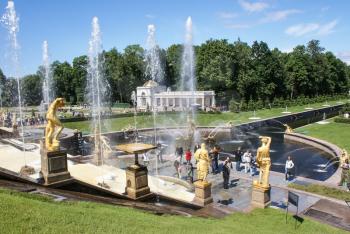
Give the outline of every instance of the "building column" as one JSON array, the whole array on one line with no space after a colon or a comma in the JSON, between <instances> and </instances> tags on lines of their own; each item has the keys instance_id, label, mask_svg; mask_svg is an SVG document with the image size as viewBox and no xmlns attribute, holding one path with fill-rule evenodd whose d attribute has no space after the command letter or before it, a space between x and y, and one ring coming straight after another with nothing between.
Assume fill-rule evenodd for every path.
<instances>
[{"instance_id":1,"label":"building column","mask_svg":"<svg viewBox=\"0 0 350 234\"><path fill-rule=\"evenodd\" d=\"M187 106L189 109L190 105L190 98L187 98Z\"/></svg>"},{"instance_id":2,"label":"building column","mask_svg":"<svg viewBox=\"0 0 350 234\"><path fill-rule=\"evenodd\" d=\"M216 106L215 99L215 95L213 95L212 98L212 107L215 107Z\"/></svg>"},{"instance_id":3,"label":"building column","mask_svg":"<svg viewBox=\"0 0 350 234\"><path fill-rule=\"evenodd\" d=\"M202 110L205 110L205 97L202 97Z\"/></svg>"}]
</instances>

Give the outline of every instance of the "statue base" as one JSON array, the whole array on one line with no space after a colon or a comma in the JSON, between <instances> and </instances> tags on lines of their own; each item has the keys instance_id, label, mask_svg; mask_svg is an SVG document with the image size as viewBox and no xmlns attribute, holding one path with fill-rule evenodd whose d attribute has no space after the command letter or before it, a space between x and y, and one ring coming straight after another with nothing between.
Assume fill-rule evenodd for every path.
<instances>
[{"instance_id":1,"label":"statue base","mask_svg":"<svg viewBox=\"0 0 350 234\"><path fill-rule=\"evenodd\" d=\"M211 184L210 182L196 181L195 183L194 181L195 191L195 202L201 205L202 206L204 206L213 202L213 199L211 195Z\"/></svg>"},{"instance_id":2,"label":"statue base","mask_svg":"<svg viewBox=\"0 0 350 234\"><path fill-rule=\"evenodd\" d=\"M252 196L251 204L253 207L264 208L268 207L271 203L270 198L271 187L264 187L257 185L253 185Z\"/></svg>"},{"instance_id":3,"label":"statue base","mask_svg":"<svg viewBox=\"0 0 350 234\"><path fill-rule=\"evenodd\" d=\"M129 167L128 167L126 171L126 193L128 197L134 200L141 200L150 197L152 194L148 185L148 172L147 167L140 165L133 165Z\"/></svg>"},{"instance_id":4,"label":"statue base","mask_svg":"<svg viewBox=\"0 0 350 234\"><path fill-rule=\"evenodd\" d=\"M65 150L49 151L46 150L43 146L43 144L41 144L41 148L40 152L41 156L41 169L40 173L43 178L45 182L45 185L48 185L64 181L71 179L70 173L68 172L67 159L67 154Z\"/></svg>"}]
</instances>

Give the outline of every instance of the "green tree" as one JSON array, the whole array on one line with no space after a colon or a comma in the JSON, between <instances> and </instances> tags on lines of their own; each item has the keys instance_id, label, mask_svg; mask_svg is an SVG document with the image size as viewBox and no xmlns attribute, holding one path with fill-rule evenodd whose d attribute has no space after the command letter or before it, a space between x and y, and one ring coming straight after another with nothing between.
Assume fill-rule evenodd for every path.
<instances>
[{"instance_id":1,"label":"green tree","mask_svg":"<svg viewBox=\"0 0 350 234\"><path fill-rule=\"evenodd\" d=\"M21 93L24 104L30 106L36 105L40 105L40 104L42 100L42 81L39 75L28 75L21 79Z\"/></svg>"}]
</instances>

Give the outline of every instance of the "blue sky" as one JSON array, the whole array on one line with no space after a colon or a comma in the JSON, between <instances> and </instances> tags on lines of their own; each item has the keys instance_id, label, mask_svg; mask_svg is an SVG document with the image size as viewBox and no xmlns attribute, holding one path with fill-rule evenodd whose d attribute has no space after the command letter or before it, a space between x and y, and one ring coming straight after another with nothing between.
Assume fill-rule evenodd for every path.
<instances>
[{"instance_id":1,"label":"blue sky","mask_svg":"<svg viewBox=\"0 0 350 234\"><path fill-rule=\"evenodd\" d=\"M233 41L238 38L250 44L255 40L267 42L271 48L277 47L283 51L290 51L295 45L307 43L310 39L319 39L322 46L331 51L350 64L350 1L302 0L180 0L173 1L159 0L131 0L125 1L107 0L14 0L17 13L20 18L20 31L18 36L21 47L20 59L21 67L21 75L34 73L42 62L42 44L44 40L48 40L51 60L70 61L76 56L86 54L90 34L92 17L97 16L100 22L103 42L103 48L107 50L114 47L122 51L128 44L139 44L145 47L148 24L155 24L157 40L161 47L165 48L174 43L180 43L184 42L185 21L188 16L192 16L194 27L194 43L199 44L211 38L226 39ZM8 47L6 31L1 26L0 33L0 67L7 75L11 75L5 54ZM0 0L0 15L4 14L7 0Z\"/></svg>"}]
</instances>

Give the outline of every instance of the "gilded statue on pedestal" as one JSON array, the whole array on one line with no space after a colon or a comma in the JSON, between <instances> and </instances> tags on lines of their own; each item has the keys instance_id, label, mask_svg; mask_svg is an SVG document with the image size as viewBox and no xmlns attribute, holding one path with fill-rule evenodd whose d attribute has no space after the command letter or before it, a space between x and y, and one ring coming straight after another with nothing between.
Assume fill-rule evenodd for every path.
<instances>
[{"instance_id":1,"label":"gilded statue on pedestal","mask_svg":"<svg viewBox=\"0 0 350 234\"><path fill-rule=\"evenodd\" d=\"M258 138L260 138L262 145L258 148L257 153L256 161L260 169L259 177L259 181L254 181L255 186L268 189L270 187L269 182L269 178L271 163L270 155L270 151L271 137L263 136L262 136Z\"/></svg>"},{"instance_id":2,"label":"gilded statue on pedestal","mask_svg":"<svg viewBox=\"0 0 350 234\"><path fill-rule=\"evenodd\" d=\"M46 115L47 123L45 131L45 146L48 151L55 151L59 150L59 137L64 127L63 126L58 118L56 113L58 109L64 106L64 99L62 98L57 98L49 107ZM57 132L56 130L57 127Z\"/></svg>"},{"instance_id":3,"label":"gilded statue on pedestal","mask_svg":"<svg viewBox=\"0 0 350 234\"><path fill-rule=\"evenodd\" d=\"M293 133L294 132L292 128L288 125L286 124L282 124L286 127L285 132L286 133Z\"/></svg>"},{"instance_id":4,"label":"gilded statue on pedestal","mask_svg":"<svg viewBox=\"0 0 350 234\"><path fill-rule=\"evenodd\" d=\"M210 160L209 157L207 149L206 151L206 146L203 142L201 145L201 148L196 151L194 156L196 161L197 161L197 176L198 180L205 182L207 182L207 177L209 170L209 164Z\"/></svg>"}]
</instances>

